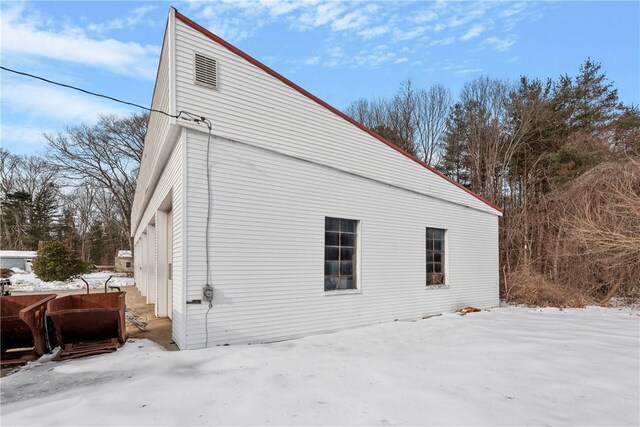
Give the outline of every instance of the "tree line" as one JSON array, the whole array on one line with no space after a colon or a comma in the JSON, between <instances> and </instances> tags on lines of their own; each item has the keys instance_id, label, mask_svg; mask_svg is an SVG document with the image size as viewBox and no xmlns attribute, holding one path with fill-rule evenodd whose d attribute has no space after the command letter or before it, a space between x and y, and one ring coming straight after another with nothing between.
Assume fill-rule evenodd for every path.
<instances>
[{"instance_id":1,"label":"tree line","mask_svg":"<svg viewBox=\"0 0 640 427\"><path fill-rule=\"evenodd\" d=\"M46 154L28 156L9 153L6 149L0 149L0 248L16 250L37 250L39 242L54 240L62 242L85 262L97 265L112 265L117 251L131 248L130 227L131 211L148 119L147 114L132 114L127 117L101 116L95 125L81 124L56 134L43 134L47 142Z\"/></svg>"},{"instance_id":2,"label":"tree line","mask_svg":"<svg viewBox=\"0 0 640 427\"><path fill-rule=\"evenodd\" d=\"M457 98L453 99L448 89L439 85L424 89L417 89L410 80L404 81L391 99L357 100L346 111L353 118L468 188L505 210L500 225L501 289L504 297L524 302L582 305L592 301L605 303L613 296L638 294L640 286L640 112L637 106L624 105L619 99L617 90L602 71L601 64L589 59L581 65L575 78L564 74L556 79L533 79L523 76L516 82L481 77L466 83Z\"/></svg>"}]
</instances>

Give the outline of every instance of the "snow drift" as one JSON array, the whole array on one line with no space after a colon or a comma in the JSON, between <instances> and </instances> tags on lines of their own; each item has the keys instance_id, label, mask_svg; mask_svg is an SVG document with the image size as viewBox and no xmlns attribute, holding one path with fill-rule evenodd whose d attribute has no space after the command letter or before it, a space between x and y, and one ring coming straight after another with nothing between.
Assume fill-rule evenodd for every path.
<instances>
[{"instance_id":1,"label":"snow drift","mask_svg":"<svg viewBox=\"0 0 640 427\"><path fill-rule=\"evenodd\" d=\"M414 322L395 322L272 344L220 347L182 352L168 352L148 340L131 342L115 353L79 360L57 363L40 360L1 380L2 425L457 425L638 425L640 421L639 314L628 309L533 309L506 307L460 317L452 314Z\"/></svg>"}]
</instances>

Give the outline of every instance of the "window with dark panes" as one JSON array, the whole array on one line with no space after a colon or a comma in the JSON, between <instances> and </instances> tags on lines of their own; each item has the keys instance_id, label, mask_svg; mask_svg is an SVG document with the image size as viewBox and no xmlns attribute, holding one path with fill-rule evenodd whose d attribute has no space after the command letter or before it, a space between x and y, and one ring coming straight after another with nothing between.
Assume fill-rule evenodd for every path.
<instances>
[{"instance_id":1,"label":"window with dark panes","mask_svg":"<svg viewBox=\"0 0 640 427\"><path fill-rule=\"evenodd\" d=\"M325 283L324 287L325 291L352 289L356 289L356 264L357 220L353 220L325 217Z\"/></svg>"},{"instance_id":2,"label":"window with dark panes","mask_svg":"<svg viewBox=\"0 0 640 427\"><path fill-rule=\"evenodd\" d=\"M445 284L445 230L432 228L426 228L426 286L437 285L441 285Z\"/></svg>"}]
</instances>

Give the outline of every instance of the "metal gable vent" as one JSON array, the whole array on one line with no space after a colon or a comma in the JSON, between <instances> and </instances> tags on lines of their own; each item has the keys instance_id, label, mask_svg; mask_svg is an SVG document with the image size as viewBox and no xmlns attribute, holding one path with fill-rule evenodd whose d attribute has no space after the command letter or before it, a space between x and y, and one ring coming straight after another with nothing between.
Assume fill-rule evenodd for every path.
<instances>
[{"instance_id":1,"label":"metal gable vent","mask_svg":"<svg viewBox=\"0 0 640 427\"><path fill-rule=\"evenodd\" d=\"M212 88L218 88L217 61L214 59L198 53L194 53L194 80L196 84Z\"/></svg>"}]
</instances>

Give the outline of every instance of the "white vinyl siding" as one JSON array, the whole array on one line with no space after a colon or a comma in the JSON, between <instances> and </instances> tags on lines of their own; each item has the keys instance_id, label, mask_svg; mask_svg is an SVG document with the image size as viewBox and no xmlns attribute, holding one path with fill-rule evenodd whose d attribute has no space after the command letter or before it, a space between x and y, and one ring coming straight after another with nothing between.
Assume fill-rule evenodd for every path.
<instances>
[{"instance_id":1,"label":"white vinyl siding","mask_svg":"<svg viewBox=\"0 0 640 427\"><path fill-rule=\"evenodd\" d=\"M184 345L185 327L184 323L183 266L183 238L184 234L183 217L183 139L179 136L175 142L167 141L174 146L173 150L144 213L141 217L141 225L148 224L153 221L156 213L167 196L171 194L172 200L173 224L172 230L173 236L173 301L172 338L181 349ZM155 264L147 260L142 271L149 270L142 277L136 276L136 285L146 294L146 290L155 285ZM139 252L143 252L145 244L141 245L143 231L147 227L141 226L134 237L135 246ZM146 245L157 245L155 232L152 237L147 233ZM137 253L133 263L138 264L146 261ZM144 277L150 278L147 283L140 283Z\"/></svg>"},{"instance_id":2,"label":"white vinyl siding","mask_svg":"<svg viewBox=\"0 0 640 427\"><path fill-rule=\"evenodd\" d=\"M167 66L164 47L153 105L207 117L212 122L211 157L212 185L209 193L206 178L206 127L185 121L151 121L134 206L136 254L145 250L140 236L169 191L173 191L174 239L174 339L181 349L201 348L205 342L206 303L199 303L206 282L205 233L208 196L212 197L210 245L214 301L208 319L209 345L272 341L399 319L413 319L453 310L462 306L491 307L498 304L498 220L499 212L365 132L273 76L171 16L164 45L170 40ZM358 220L356 273L358 289L336 292L324 292L325 217ZM446 287L425 287L425 228L446 229ZM219 88L212 91L194 84L194 55L196 51L216 60Z\"/></svg>"},{"instance_id":3,"label":"white vinyl siding","mask_svg":"<svg viewBox=\"0 0 640 427\"><path fill-rule=\"evenodd\" d=\"M496 214L495 210L471 195L388 146L234 53L176 19L176 96L177 110L184 110L211 118L214 134L236 140L249 142L285 153L377 179L438 198ZM206 54L217 61L220 86L218 91L204 90L193 82L193 56L195 52Z\"/></svg>"},{"instance_id":4,"label":"white vinyl siding","mask_svg":"<svg viewBox=\"0 0 640 427\"><path fill-rule=\"evenodd\" d=\"M447 203L383 184L238 143L216 138L212 141L212 195L211 254L214 295L214 306L209 316L209 344L217 344L271 341L397 319L410 319L450 311L462 306L491 307L498 305L498 271L497 216ZM204 232L207 205L204 160L207 134L189 130L187 139L188 209L188 299L201 299L205 281ZM324 257L325 221L327 217L359 219L360 238L359 293L328 295L324 292ZM447 288L431 289L425 286L425 227L447 229L449 274ZM204 320L207 304L191 304L187 306L187 348L201 348L204 344Z\"/></svg>"},{"instance_id":5,"label":"white vinyl siding","mask_svg":"<svg viewBox=\"0 0 640 427\"><path fill-rule=\"evenodd\" d=\"M132 227L137 227L145 204L153 192L153 177L163 165L159 164L161 151L169 142L170 117L157 113L150 113L143 153L132 210ZM163 44L151 108L166 112L170 112L170 80L172 76L170 72L169 45L167 34L165 34L165 40Z\"/></svg>"}]
</instances>

